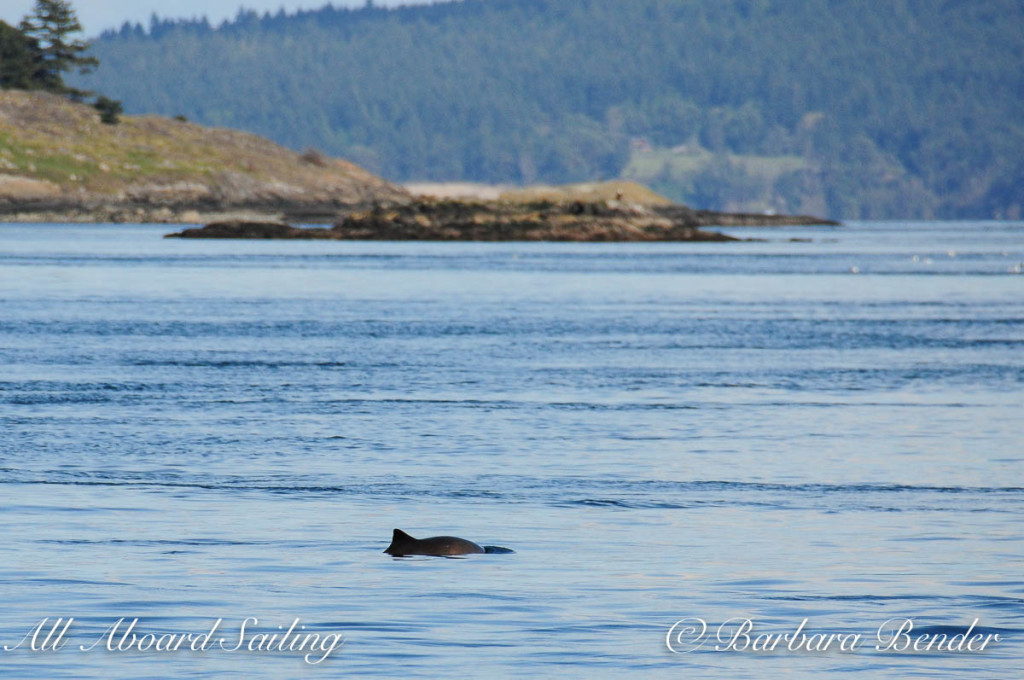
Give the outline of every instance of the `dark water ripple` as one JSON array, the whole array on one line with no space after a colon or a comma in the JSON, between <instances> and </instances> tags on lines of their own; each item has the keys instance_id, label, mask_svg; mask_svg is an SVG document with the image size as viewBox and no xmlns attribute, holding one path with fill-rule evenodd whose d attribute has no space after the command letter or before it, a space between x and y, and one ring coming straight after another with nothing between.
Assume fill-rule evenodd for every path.
<instances>
[{"instance_id":1,"label":"dark water ripple","mask_svg":"<svg viewBox=\"0 0 1024 680\"><path fill-rule=\"evenodd\" d=\"M685 510L705 506L762 506L775 509L814 509L825 512L986 512L1018 514L1024 511L1024 487L945 487L879 484L828 485L824 484L772 484L717 481L668 482L661 480L604 480L584 478L529 478L502 476L473 479L446 479L444 483L405 481L378 481L337 485L315 484L303 477L259 479L232 477L215 478L206 473L197 479L187 473L55 470L39 473L6 468L0 470L0 485L95 486L150 488L156 490L192 490L234 494L239 492L336 499L367 499L392 498L499 503L513 505L568 507L577 506L628 510L633 509Z\"/></svg>"}]
</instances>

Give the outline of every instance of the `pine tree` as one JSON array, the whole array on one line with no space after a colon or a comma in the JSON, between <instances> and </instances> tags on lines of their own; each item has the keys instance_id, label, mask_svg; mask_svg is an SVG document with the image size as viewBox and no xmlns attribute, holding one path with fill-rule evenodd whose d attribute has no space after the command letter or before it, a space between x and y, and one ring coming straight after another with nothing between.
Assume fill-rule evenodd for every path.
<instances>
[{"instance_id":1,"label":"pine tree","mask_svg":"<svg viewBox=\"0 0 1024 680\"><path fill-rule=\"evenodd\" d=\"M80 73L88 73L99 63L95 58L83 55L90 47L89 43L71 38L72 34L81 32L82 28L70 3L65 0L36 0L33 10L20 24L20 30L29 40L33 40L38 46L41 57L41 79L45 88L79 98L90 93L64 85L62 74L76 70Z\"/></svg>"},{"instance_id":2,"label":"pine tree","mask_svg":"<svg viewBox=\"0 0 1024 680\"><path fill-rule=\"evenodd\" d=\"M41 60L37 46L28 38L18 30L4 22L0 21L0 88L7 89L33 89L42 86L36 79Z\"/></svg>"}]
</instances>

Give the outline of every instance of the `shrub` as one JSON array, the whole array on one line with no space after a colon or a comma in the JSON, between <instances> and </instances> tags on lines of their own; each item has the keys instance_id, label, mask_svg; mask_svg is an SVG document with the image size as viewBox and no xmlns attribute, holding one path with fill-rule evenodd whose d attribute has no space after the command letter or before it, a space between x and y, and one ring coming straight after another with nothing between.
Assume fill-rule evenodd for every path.
<instances>
[{"instance_id":1,"label":"shrub","mask_svg":"<svg viewBox=\"0 0 1024 680\"><path fill-rule=\"evenodd\" d=\"M112 125L120 123L120 116L123 112L123 107L121 102L117 100L112 100L104 96L99 96L93 105L96 110L100 112L100 119L102 123Z\"/></svg>"}]
</instances>

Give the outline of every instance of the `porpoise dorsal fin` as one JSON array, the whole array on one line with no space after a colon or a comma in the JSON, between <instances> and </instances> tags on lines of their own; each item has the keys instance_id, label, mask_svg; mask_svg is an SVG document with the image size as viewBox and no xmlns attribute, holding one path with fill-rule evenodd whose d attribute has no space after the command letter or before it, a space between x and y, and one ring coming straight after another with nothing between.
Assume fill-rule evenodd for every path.
<instances>
[{"instance_id":1,"label":"porpoise dorsal fin","mask_svg":"<svg viewBox=\"0 0 1024 680\"><path fill-rule=\"evenodd\" d=\"M399 529L394 528L392 542L384 552L390 554L397 556L404 556L412 545L416 544L416 539Z\"/></svg>"},{"instance_id":2,"label":"porpoise dorsal fin","mask_svg":"<svg viewBox=\"0 0 1024 680\"><path fill-rule=\"evenodd\" d=\"M393 529L393 542L415 541L416 539L411 536L405 532L397 528Z\"/></svg>"}]
</instances>

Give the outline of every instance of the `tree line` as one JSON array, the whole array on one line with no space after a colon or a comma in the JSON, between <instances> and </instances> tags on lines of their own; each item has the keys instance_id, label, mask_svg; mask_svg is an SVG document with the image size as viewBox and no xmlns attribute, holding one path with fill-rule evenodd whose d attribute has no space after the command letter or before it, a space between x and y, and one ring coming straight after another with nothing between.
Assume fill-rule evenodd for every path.
<instances>
[{"instance_id":1,"label":"tree line","mask_svg":"<svg viewBox=\"0 0 1024 680\"><path fill-rule=\"evenodd\" d=\"M170 21L154 17L148 26L129 24L100 36L92 47L104 66L72 82L117 94L135 111L185 115L196 122L247 129L297 149L312 147L348 158L392 180L468 180L494 182L566 182L617 177L647 149L699 149L714 161L690 168L685 153L654 176L658 189L699 207L717 208L753 191L760 181L782 208L817 205L831 217L1012 217L1021 215L1024 157L1024 0L973 0L969 3L926 0L563 0L466 0L405 7L326 8L292 14L243 12L217 27L204 20ZM775 174L755 174L778 160Z\"/></svg>"},{"instance_id":2,"label":"tree line","mask_svg":"<svg viewBox=\"0 0 1024 680\"><path fill-rule=\"evenodd\" d=\"M67 0L37 0L32 10L16 28L0 20L0 89L40 90L55 93L79 100L95 93L71 86L65 82L64 73L87 74L100 64L98 59L88 54L90 43L72 36L83 31L75 12ZM106 123L116 123L123 108L122 103L100 95L94 104L101 114L101 120Z\"/></svg>"}]
</instances>

